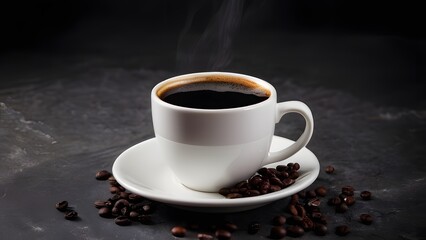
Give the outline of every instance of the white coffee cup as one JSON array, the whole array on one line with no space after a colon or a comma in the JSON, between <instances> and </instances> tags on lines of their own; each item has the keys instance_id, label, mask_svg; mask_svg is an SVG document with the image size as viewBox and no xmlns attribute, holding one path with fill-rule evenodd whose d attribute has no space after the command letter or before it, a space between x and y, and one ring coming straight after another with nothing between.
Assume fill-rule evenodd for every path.
<instances>
[{"instance_id":1,"label":"white coffee cup","mask_svg":"<svg viewBox=\"0 0 426 240\"><path fill-rule=\"evenodd\" d=\"M215 192L224 187L228 187L251 176L260 168L265 165L283 160L293 155L306 145L312 136L314 124L312 114L307 105L298 101L290 101L277 103L277 96L275 88L270 84L258 78L242 74L221 72L202 72L173 77L161 82L154 87L151 93L153 123L159 154L181 183L187 187L198 191ZM194 86L198 89L222 91L234 91L233 87L228 86L243 85L243 88L257 94L263 94L268 98L258 103L245 106L219 109L203 109L179 106L163 101L164 97L175 92L183 91L188 86ZM279 151L270 152L270 147L276 123L278 123L283 115L291 112L300 113L306 121L305 130L295 143Z\"/></svg>"}]
</instances>

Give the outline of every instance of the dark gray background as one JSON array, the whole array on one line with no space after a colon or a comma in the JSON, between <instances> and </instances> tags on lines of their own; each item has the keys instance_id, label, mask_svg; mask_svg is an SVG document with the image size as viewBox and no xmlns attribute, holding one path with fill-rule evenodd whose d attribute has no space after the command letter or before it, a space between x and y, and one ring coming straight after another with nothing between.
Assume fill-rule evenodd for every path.
<instances>
[{"instance_id":1,"label":"dark gray background","mask_svg":"<svg viewBox=\"0 0 426 240\"><path fill-rule=\"evenodd\" d=\"M319 177L310 189L323 184L330 188L329 198L337 193L343 185L353 185L357 191L370 190L374 197L370 202L358 201L346 214L337 214L323 203L323 210L329 217L330 232L326 239L341 239L332 232L337 224L347 224L353 229L346 239L425 239L425 133L426 129L425 72L426 42L420 6L406 3L355 1L65 1L18 1L3 3L0 9L0 232L9 239L173 239L169 231L172 226L191 222L214 223L229 220L235 222L241 229L234 234L235 239L267 239L273 216L284 213L288 198L255 210L232 214L210 214L192 213L161 204L154 216L155 224L151 226L135 225L128 227L117 227L112 220L100 218L92 204L95 200L109 198L108 184L94 180L95 173L101 169L110 170L115 158L128 147L154 136L151 120L149 93L155 84L169 77L183 73L213 70L240 72L263 78L276 87L280 101L301 100L311 107L315 120L314 136L308 146L319 158L322 170ZM298 116L288 115L276 127L276 135L296 139L303 128L303 122ZM54 209L55 202L67 199L82 217L78 222L65 221L62 214ZM257 235L250 236L245 233L246 225L253 220L259 220L263 227ZM357 220L360 213L371 213L376 221L370 226L361 225ZM324 166L335 165L336 171L333 175L324 174ZM308 232L302 239L320 238ZM187 237L194 239L197 231L191 231Z\"/></svg>"}]
</instances>

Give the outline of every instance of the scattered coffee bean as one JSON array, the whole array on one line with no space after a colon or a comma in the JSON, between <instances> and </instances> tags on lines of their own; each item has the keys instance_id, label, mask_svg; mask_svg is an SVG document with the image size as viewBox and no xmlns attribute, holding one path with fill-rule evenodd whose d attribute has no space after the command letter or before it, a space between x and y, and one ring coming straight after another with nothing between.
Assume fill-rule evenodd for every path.
<instances>
[{"instance_id":1,"label":"scattered coffee bean","mask_svg":"<svg viewBox=\"0 0 426 240\"><path fill-rule=\"evenodd\" d=\"M320 186L316 188L315 191L316 195L321 196L319 197L323 197L326 196L327 192L327 190L324 186Z\"/></svg>"},{"instance_id":2,"label":"scattered coffee bean","mask_svg":"<svg viewBox=\"0 0 426 240\"><path fill-rule=\"evenodd\" d=\"M64 217L66 218L64 219L70 220L74 220L78 218L78 213L76 211L72 210L67 212L66 212Z\"/></svg>"},{"instance_id":3,"label":"scattered coffee bean","mask_svg":"<svg viewBox=\"0 0 426 240\"><path fill-rule=\"evenodd\" d=\"M56 202L55 208L56 206L56 209L62 212L66 211L67 209L68 211L68 202L66 201L62 201L57 203Z\"/></svg>"},{"instance_id":4,"label":"scattered coffee bean","mask_svg":"<svg viewBox=\"0 0 426 240\"><path fill-rule=\"evenodd\" d=\"M340 236L345 236L350 233L350 228L346 225L340 225L335 228L335 233Z\"/></svg>"},{"instance_id":5,"label":"scattered coffee bean","mask_svg":"<svg viewBox=\"0 0 426 240\"><path fill-rule=\"evenodd\" d=\"M128 226L132 224L131 220L128 217L124 216L120 216L116 217L114 221L117 225L122 226Z\"/></svg>"},{"instance_id":6,"label":"scattered coffee bean","mask_svg":"<svg viewBox=\"0 0 426 240\"><path fill-rule=\"evenodd\" d=\"M205 233L201 233L197 234L197 236L198 240L213 240L214 238L213 236Z\"/></svg>"},{"instance_id":7,"label":"scattered coffee bean","mask_svg":"<svg viewBox=\"0 0 426 240\"><path fill-rule=\"evenodd\" d=\"M283 226L286 222L286 217L281 215L277 216L275 216L272 220L272 224L275 226Z\"/></svg>"},{"instance_id":8,"label":"scattered coffee bean","mask_svg":"<svg viewBox=\"0 0 426 240\"><path fill-rule=\"evenodd\" d=\"M334 198L330 198L327 203L328 205L332 206L336 206L340 204L341 203L341 199L338 197L332 197Z\"/></svg>"},{"instance_id":9,"label":"scattered coffee bean","mask_svg":"<svg viewBox=\"0 0 426 240\"><path fill-rule=\"evenodd\" d=\"M317 196L315 190L310 190L306 192L306 197L309 198L313 198Z\"/></svg>"},{"instance_id":10,"label":"scattered coffee bean","mask_svg":"<svg viewBox=\"0 0 426 240\"><path fill-rule=\"evenodd\" d=\"M232 235L231 232L230 232L226 230L220 229L215 232L216 238L218 238L220 240L227 240L231 239Z\"/></svg>"},{"instance_id":11,"label":"scattered coffee bean","mask_svg":"<svg viewBox=\"0 0 426 240\"><path fill-rule=\"evenodd\" d=\"M133 220L137 220L140 214L138 212L134 211L130 211L129 214L129 218Z\"/></svg>"},{"instance_id":12,"label":"scattered coffee bean","mask_svg":"<svg viewBox=\"0 0 426 240\"><path fill-rule=\"evenodd\" d=\"M118 196L120 192L120 188L115 186L111 186L109 189L110 193L114 194L118 194Z\"/></svg>"},{"instance_id":13,"label":"scattered coffee bean","mask_svg":"<svg viewBox=\"0 0 426 240\"><path fill-rule=\"evenodd\" d=\"M303 228L299 226L295 225L291 225L286 228L287 234L288 236L295 237L299 237L303 236L305 232Z\"/></svg>"},{"instance_id":14,"label":"scattered coffee bean","mask_svg":"<svg viewBox=\"0 0 426 240\"><path fill-rule=\"evenodd\" d=\"M130 202L139 202L143 200L144 198L141 196L137 194L131 193L128 195L128 198Z\"/></svg>"},{"instance_id":15,"label":"scattered coffee bean","mask_svg":"<svg viewBox=\"0 0 426 240\"><path fill-rule=\"evenodd\" d=\"M105 207L107 207L106 201L103 201L99 200L94 202L95 207L99 209Z\"/></svg>"},{"instance_id":16,"label":"scattered coffee bean","mask_svg":"<svg viewBox=\"0 0 426 240\"><path fill-rule=\"evenodd\" d=\"M102 181L110 179L108 178L112 176L112 174L108 171L106 170L102 170L96 173L96 179L98 180L102 180Z\"/></svg>"},{"instance_id":17,"label":"scattered coffee bean","mask_svg":"<svg viewBox=\"0 0 426 240\"><path fill-rule=\"evenodd\" d=\"M362 223L366 225L370 225L373 221L373 217L371 215L367 214L361 214L360 217L361 224Z\"/></svg>"},{"instance_id":18,"label":"scattered coffee bean","mask_svg":"<svg viewBox=\"0 0 426 240\"><path fill-rule=\"evenodd\" d=\"M110 208L106 207L102 207L104 208L100 208L98 212L99 216L100 216L104 218L110 218L111 216L111 212Z\"/></svg>"},{"instance_id":19,"label":"scattered coffee bean","mask_svg":"<svg viewBox=\"0 0 426 240\"><path fill-rule=\"evenodd\" d=\"M347 197L344 197L343 201L347 204L345 205L352 206L355 202L355 198L352 196L346 196Z\"/></svg>"},{"instance_id":20,"label":"scattered coffee bean","mask_svg":"<svg viewBox=\"0 0 426 240\"><path fill-rule=\"evenodd\" d=\"M287 218L287 223L291 225L300 225L298 226L302 225L303 219L301 216L289 216L291 217Z\"/></svg>"},{"instance_id":21,"label":"scattered coffee bean","mask_svg":"<svg viewBox=\"0 0 426 240\"><path fill-rule=\"evenodd\" d=\"M112 186L120 186L120 184L116 181L115 177L111 175L108 179L109 184Z\"/></svg>"},{"instance_id":22,"label":"scattered coffee bean","mask_svg":"<svg viewBox=\"0 0 426 240\"><path fill-rule=\"evenodd\" d=\"M333 166L329 165L327 167L326 165L325 172L328 174L332 174L335 170L335 168Z\"/></svg>"},{"instance_id":23,"label":"scattered coffee bean","mask_svg":"<svg viewBox=\"0 0 426 240\"><path fill-rule=\"evenodd\" d=\"M338 213L344 213L349 209L346 203L342 203L340 204L335 207L335 211Z\"/></svg>"},{"instance_id":24,"label":"scattered coffee bean","mask_svg":"<svg viewBox=\"0 0 426 240\"><path fill-rule=\"evenodd\" d=\"M351 186L346 186L342 187L341 193L347 196L353 196L354 194L354 188Z\"/></svg>"},{"instance_id":25,"label":"scattered coffee bean","mask_svg":"<svg viewBox=\"0 0 426 240\"><path fill-rule=\"evenodd\" d=\"M371 195L372 195L370 191L363 191L360 193L360 197L364 200L369 200L371 199Z\"/></svg>"},{"instance_id":26,"label":"scattered coffee bean","mask_svg":"<svg viewBox=\"0 0 426 240\"><path fill-rule=\"evenodd\" d=\"M230 231L231 233L236 231L237 229L238 231L238 226L236 224L232 223L225 223L223 226L224 229Z\"/></svg>"},{"instance_id":27,"label":"scattered coffee bean","mask_svg":"<svg viewBox=\"0 0 426 240\"><path fill-rule=\"evenodd\" d=\"M321 202L322 201L318 198L313 198L309 200L307 204L309 207L316 207L320 206Z\"/></svg>"},{"instance_id":28,"label":"scattered coffee bean","mask_svg":"<svg viewBox=\"0 0 426 240\"><path fill-rule=\"evenodd\" d=\"M287 209L290 214L294 216L298 215L298 212L295 204L290 204Z\"/></svg>"},{"instance_id":29,"label":"scattered coffee bean","mask_svg":"<svg viewBox=\"0 0 426 240\"><path fill-rule=\"evenodd\" d=\"M281 226L276 226L271 228L269 237L273 239L279 239L284 238L287 234L287 232L285 228Z\"/></svg>"},{"instance_id":30,"label":"scattered coffee bean","mask_svg":"<svg viewBox=\"0 0 426 240\"><path fill-rule=\"evenodd\" d=\"M172 235L176 237L185 237L187 229L181 226L176 226L171 229L171 231Z\"/></svg>"},{"instance_id":31,"label":"scattered coffee bean","mask_svg":"<svg viewBox=\"0 0 426 240\"><path fill-rule=\"evenodd\" d=\"M147 215L143 214L138 216L138 220L141 224L146 225L152 225L154 223L152 219L151 215Z\"/></svg>"},{"instance_id":32,"label":"scattered coffee bean","mask_svg":"<svg viewBox=\"0 0 426 240\"><path fill-rule=\"evenodd\" d=\"M261 226L259 222L253 222L249 224L248 227L247 232L250 234L257 234L255 233L259 232Z\"/></svg>"},{"instance_id":33,"label":"scattered coffee bean","mask_svg":"<svg viewBox=\"0 0 426 240\"><path fill-rule=\"evenodd\" d=\"M314 231L315 234L319 236L324 236L326 235L328 230L326 225L322 224L315 224Z\"/></svg>"}]
</instances>

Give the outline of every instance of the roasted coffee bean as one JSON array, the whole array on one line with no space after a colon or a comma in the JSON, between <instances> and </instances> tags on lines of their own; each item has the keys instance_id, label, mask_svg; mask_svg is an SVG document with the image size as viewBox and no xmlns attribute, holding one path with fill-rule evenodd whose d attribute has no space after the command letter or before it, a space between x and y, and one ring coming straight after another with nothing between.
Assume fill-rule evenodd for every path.
<instances>
[{"instance_id":1,"label":"roasted coffee bean","mask_svg":"<svg viewBox=\"0 0 426 240\"><path fill-rule=\"evenodd\" d=\"M299 193L298 191L298 196L303 199L306 198L306 191L300 191Z\"/></svg>"},{"instance_id":2,"label":"roasted coffee bean","mask_svg":"<svg viewBox=\"0 0 426 240\"><path fill-rule=\"evenodd\" d=\"M326 216L322 215L320 218L320 219L317 220L317 222L322 224L327 225L327 220Z\"/></svg>"},{"instance_id":3,"label":"roasted coffee bean","mask_svg":"<svg viewBox=\"0 0 426 240\"><path fill-rule=\"evenodd\" d=\"M332 174L335 170L335 168L333 166L329 165L330 166L326 166L325 171L327 174Z\"/></svg>"},{"instance_id":4,"label":"roasted coffee bean","mask_svg":"<svg viewBox=\"0 0 426 240\"><path fill-rule=\"evenodd\" d=\"M289 204L288 207L288 211L291 215L295 216L298 215L298 211L297 210L296 205L292 204Z\"/></svg>"},{"instance_id":5,"label":"roasted coffee bean","mask_svg":"<svg viewBox=\"0 0 426 240\"><path fill-rule=\"evenodd\" d=\"M259 222L253 222L249 224L248 227L247 232L250 234L257 234L255 233L259 232L261 226Z\"/></svg>"},{"instance_id":6,"label":"roasted coffee bean","mask_svg":"<svg viewBox=\"0 0 426 240\"><path fill-rule=\"evenodd\" d=\"M285 165L277 165L276 168L277 171L282 172L287 170L289 168Z\"/></svg>"},{"instance_id":7,"label":"roasted coffee bean","mask_svg":"<svg viewBox=\"0 0 426 240\"><path fill-rule=\"evenodd\" d=\"M314 190L310 190L306 192L306 197L309 198L315 198L317 196L315 191Z\"/></svg>"},{"instance_id":8,"label":"roasted coffee bean","mask_svg":"<svg viewBox=\"0 0 426 240\"><path fill-rule=\"evenodd\" d=\"M223 226L224 229L230 231L231 233L236 231L237 229L238 231L238 226L236 224L232 223L225 223Z\"/></svg>"},{"instance_id":9,"label":"roasted coffee bean","mask_svg":"<svg viewBox=\"0 0 426 240\"><path fill-rule=\"evenodd\" d=\"M327 192L327 190L324 186L320 186L316 188L315 191L316 195L322 197L326 196Z\"/></svg>"},{"instance_id":10,"label":"roasted coffee bean","mask_svg":"<svg viewBox=\"0 0 426 240\"><path fill-rule=\"evenodd\" d=\"M275 177L273 177L269 179L271 185L276 185L280 187L280 188L284 187L283 183L282 182L279 178Z\"/></svg>"},{"instance_id":11,"label":"roasted coffee bean","mask_svg":"<svg viewBox=\"0 0 426 240\"><path fill-rule=\"evenodd\" d=\"M293 194L291 197L290 204L298 204L299 202L299 195L297 194Z\"/></svg>"},{"instance_id":12,"label":"roasted coffee bean","mask_svg":"<svg viewBox=\"0 0 426 240\"><path fill-rule=\"evenodd\" d=\"M338 197L332 197L334 198L330 198L327 203L328 205L332 206L336 206L340 204L341 203L341 199Z\"/></svg>"},{"instance_id":13,"label":"roasted coffee bean","mask_svg":"<svg viewBox=\"0 0 426 240\"><path fill-rule=\"evenodd\" d=\"M105 207L107 207L106 201L103 201L99 200L94 202L95 207L99 209Z\"/></svg>"},{"instance_id":14,"label":"roasted coffee bean","mask_svg":"<svg viewBox=\"0 0 426 240\"><path fill-rule=\"evenodd\" d=\"M276 226L271 228L269 237L273 239L280 239L285 237L287 233L286 229L284 227L280 226Z\"/></svg>"},{"instance_id":15,"label":"roasted coffee bean","mask_svg":"<svg viewBox=\"0 0 426 240\"><path fill-rule=\"evenodd\" d=\"M126 207L121 208L120 213L121 211L121 215L125 216L129 216L129 215L131 211L130 207L128 206L124 206Z\"/></svg>"},{"instance_id":16,"label":"roasted coffee bean","mask_svg":"<svg viewBox=\"0 0 426 240\"><path fill-rule=\"evenodd\" d=\"M176 237L185 237L187 229L181 226L176 226L171 229L171 231L172 235Z\"/></svg>"},{"instance_id":17,"label":"roasted coffee bean","mask_svg":"<svg viewBox=\"0 0 426 240\"><path fill-rule=\"evenodd\" d=\"M104 208L100 208L98 212L99 216L104 217L102 218L107 218L111 217L111 209L107 207L102 207Z\"/></svg>"},{"instance_id":18,"label":"roasted coffee bean","mask_svg":"<svg viewBox=\"0 0 426 240\"><path fill-rule=\"evenodd\" d=\"M346 225L340 225L335 228L335 233L340 236L344 236L350 233L350 228Z\"/></svg>"},{"instance_id":19,"label":"roasted coffee bean","mask_svg":"<svg viewBox=\"0 0 426 240\"><path fill-rule=\"evenodd\" d=\"M347 205L348 204L342 203L340 204L335 207L335 211L338 213L344 213L349 209Z\"/></svg>"},{"instance_id":20,"label":"roasted coffee bean","mask_svg":"<svg viewBox=\"0 0 426 240\"><path fill-rule=\"evenodd\" d=\"M322 216L322 213L320 212L312 212L311 215L312 220L317 222L318 220L319 222Z\"/></svg>"},{"instance_id":21,"label":"roasted coffee bean","mask_svg":"<svg viewBox=\"0 0 426 240\"><path fill-rule=\"evenodd\" d=\"M115 217L119 216L121 213L121 209L116 207L113 207L111 210L111 215Z\"/></svg>"},{"instance_id":22,"label":"roasted coffee bean","mask_svg":"<svg viewBox=\"0 0 426 240\"><path fill-rule=\"evenodd\" d=\"M68 208L68 202L66 201L63 201L56 203L55 208L56 206L56 209L62 212L66 211Z\"/></svg>"},{"instance_id":23,"label":"roasted coffee bean","mask_svg":"<svg viewBox=\"0 0 426 240\"><path fill-rule=\"evenodd\" d=\"M322 201L318 198L313 198L309 200L307 204L309 207L316 207L320 206L321 202Z\"/></svg>"},{"instance_id":24,"label":"roasted coffee bean","mask_svg":"<svg viewBox=\"0 0 426 240\"><path fill-rule=\"evenodd\" d=\"M302 217L306 216L306 211L304 207L302 205L298 204L296 205L295 206L297 211L297 215Z\"/></svg>"},{"instance_id":25,"label":"roasted coffee bean","mask_svg":"<svg viewBox=\"0 0 426 240\"><path fill-rule=\"evenodd\" d=\"M78 218L78 213L76 211L72 210L67 212L66 212L64 217L66 218L64 219L70 220L74 220Z\"/></svg>"},{"instance_id":26,"label":"roasted coffee bean","mask_svg":"<svg viewBox=\"0 0 426 240\"><path fill-rule=\"evenodd\" d=\"M289 178L294 180L298 178L299 177L299 173L297 171L293 171L289 173Z\"/></svg>"},{"instance_id":27,"label":"roasted coffee bean","mask_svg":"<svg viewBox=\"0 0 426 240\"><path fill-rule=\"evenodd\" d=\"M268 172L268 169L264 167L262 168L261 168L256 172L259 174L263 176L266 176Z\"/></svg>"},{"instance_id":28,"label":"roasted coffee bean","mask_svg":"<svg viewBox=\"0 0 426 240\"><path fill-rule=\"evenodd\" d=\"M138 220L141 224L148 225L152 225L154 223L152 219L151 215L147 215L143 214L138 216Z\"/></svg>"},{"instance_id":29,"label":"roasted coffee bean","mask_svg":"<svg viewBox=\"0 0 426 240\"><path fill-rule=\"evenodd\" d=\"M125 199L121 199L117 201L116 201L114 205L114 207L119 208L120 208L120 209L124 207L128 207L129 206L129 202Z\"/></svg>"},{"instance_id":30,"label":"roasted coffee bean","mask_svg":"<svg viewBox=\"0 0 426 240\"><path fill-rule=\"evenodd\" d=\"M369 200L371 199L371 195L372 195L370 191L363 191L360 193L360 197L364 200Z\"/></svg>"},{"instance_id":31,"label":"roasted coffee bean","mask_svg":"<svg viewBox=\"0 0 426 240\"><path fill-rule=\"evenodd\" d=\"M107 180L109 180L107 179L113 175L108 171L106 170L102 170L98 172L97 172L95 177L96 177L97 180L103 180L101 181Z\"/></svg>"},{"instance_id":32,"label":"roasted coffee bean","mask_svg":"<svg viewBox=\"0 0 426 240\"><path fill-rule=\"evenodd\" d=\"M243 195L246 197L259 196L260 194L261 193L257 190L251 189L248 190L247 189Z\"/></svg>"},{"instance_id":33,"label":"roasted coffee bean","mask_svg":"<svg viewBox=\"0 0 426 240\"><path fill-rule=\"evenodd\" d=\"M227 240L231 239L232 235L230 231L224 230L222 229L220 229L215 232L216 238L218 238L220 240Z\"/></svg>"},{"instance_id":34,"label":"roasted coffee bean","mask_svg":"<svg viewBox=\"0 0 426 240\"><path fill-rule=\"evenodd\" d=\"M128 196L129 201L134 203L139 202L145 199L141 196L137 194L132 193L131 192Z\"/></svg>"},{"instance_id":35,"label":"roasted coffee bean","mask_svg":"<svg viewBox=\"0 0 426 240\"><path fill-rule=\"evenodd\" d=\"M122 226L128 226L132 224L131 220L128 217L124 216L120 216L116 217L114 221L117 225Z\"/></svg>"},{"instance_id":36,"label":"roasted coffee bean","mask_svg":"<svg viewBox=\"0 0 426 240\"><path fill-rule=\"evenodd\" d=\"M286 222L286 217L282 215L277 215L279 216L275 216L272 220L272 224L275 226L283 226Z\"/></svg>"},{"instance_id":37,"label":"roasted coffee bean","mask_svg":"<svg viewBox=\"0 0 426 240\"><path fill-rule=\"evenodd\" d=\"M361 213L360 218L361 223L368 225L370 225L373 221L373 217L371 215L367 214L362 214Z\"/></svg>"},{"instance_id":38,"label":"roasted coffee bean","mask_svg":"<svg viewBox=\"0 0 426 240\"><path fill-rule=\"evenodd\" d=\"M326 225L322 224L315 224L314 231L315 234L319 236L324 236L326 235L328 230Z\"/></svg>"},{"instance_id":39,"label":"roasted coffee bean","mask_svg":"<svg viewBox=\"0 0 426 240\"><path fill-rule=\"evenodd\" d=\"M288 169L292 169L292 168L294 164L295 163L291 163L291 162L287 164Z\"/></svg>"},{"instance_id":40,"label":"roasted coffee bean","mask_svg":"<svg viewBox=\"0 0 426 240\"><path fill-rule=\"evenodd\" d=\"M352 206L355 202L355 198L352 196L346 196L343 200L346 204L348 206Z\"/></svg>"},{"instance_id":41,"label":"roasted coffee bean","mask_svg":"<svg viewBox=\"0 0 426 240\"><path fill-rule=\"evenodd\" d=\"M109 189L110 193L114 194L118 194L119 197L120 195L119 196L120 193L121 192L119 187L115 186L111 186Z\"/></svg>"},{"instance_id":42,"label":"roasted coffee bean","mask_svg":"<svg viewBox=\"0 0 426 240\"><path fill-rule=\"evenodd\" d=\"M252 177L249 180L249 184L253 186L257 186L263 181L261 177L258 175L256 175Z\"/></svg>"},{"instance_id":43,"label":"roasted coffee bean","mask_svg":"<svg viewBox=\"0 0 426 240\"><path fill-rule=\"evenodd\" d=\"M156 205L152 203L147 203L148 204L144 204L142 207L142 211L143 209L144 214L150 214L154 213L156 209Z\"/></svg>"},{"instance_id":44,"label":"roasted coffee bean","mask_svg":"<svg viewBox=\"0 0 426 240\"><path fill-rule=\"evenodd\" d=\"M121 199L121 198L120 194L115 194L110 198L109 199L114 205L115 203L115 202Z\"/></svg>"},{"instance_id":45,"label":"roasted coffee bean","mask_svg":"<svg viewBox=\"0 0 426 240\"><path fill-rule=\"evenodd\" d=\"M205 233L201 233L197 234L197 236L198 240L213 240L214 238L213 236Z\"/></svg>"},{"instance_id":46,"label":"roasted coffee bean","mask_svg":"<svg viewBox=\"0 0 426 240\"><path fill-rule=\"evenodd\" d=\"M124 199L128 200L129 194L128 192L120 192L119 194L122 199Z\"/></svg>"},{"instance_id":47,"label":"roasted coffee bean","mask_svg":"<svg viewBox=\"0 0 426 240\"><path fill-rule=\"evenodd\" d=\"M295 225L291 225L286 228L287 234L288 236L295 237L299 237L303 236L305 232L303 228L299 226Z\"/></svg>"},{"instance_id":48,"label":"roasted coffee bean","mask_svg":"<svg viewBox=\"0 0 426 240\"><path fill-rule=\"evenodd\" d=\"M292 167L293 172L294 171L298 171L300 168L300 164L298 163L294 163Z\"/></svg>"},{"instance_id":49,"label":"roasted coffee bean","mask_svg":"<svg viewBox=\"0 0 426 240\"><path fill-rule=\"evenodd\" d=\"M312 230L314 228L314 224L312 220L307 216L304 216L303 218L301 227L306 231Z\"/></svg>"},{"instance_id":50,"label":"roasted coffee bean","mask_svg":"<svg viewBox=\"0 0 426 240\"><path fill-rule=\"evenodd\" d=\"M134 211L130 211L129 214L129 218L130 218L134 220L138 219L138 218L140 214L138 212Z\"/></svg>"},{"instance_id":51,"label":"roasted coffee bean","mask_svg":"<svg viewBox=\"0 0 426 240\"><path fill-rule=\"evenodd\" d=\"M273 185L271 184L268 190L268 192L276 192L281 190L282 188L281 187L277 185Z\"/></svg>"},{"instance_id":52,"label":"roasted coffee bean","mask_svg":"<svg viewBox=\"0 0 426 240\"><path fill-rule=\"evenodd\" d=\"M297 216L291 216L287 218L286 222L291 225L298 225L300 226L302 224L303 220L303 218L299 216L295 215Z\"/></svg>"},{"instance_id":53,"label":"roasted coffee bean","mask_svg":"<svg viewBox=\"0 0 426 240\"><path fill-rule=\"evenodd\" d=\"M295 183L295 180L290 178L287 178L282 181L282 182L285 188L286 187L287 187Z\"/></svg>"},{"instance_id":54,"label":"roasted coffee bean","mask_svg":"<svg viewBox=\"0 0 426 240\"><path fill-rule=\"evenodd\" d=\"M343 189L342 190L341 193L347 196L352 196L354 195L354 191L355 189L351 186L345 186L341 188Z\"/></svg>"},{"instance_id":55,"label":"roasted coffee bean","mask_svg":"<svg viewBox=\"0 0 426 240\"><path fill-rule=\"evenodd\" d=\"M112 186L117 186L117 187L121 185L116 181L116 180L114 176L110 176L108 179L109 184Z\"/></svg>"}]
</instances>

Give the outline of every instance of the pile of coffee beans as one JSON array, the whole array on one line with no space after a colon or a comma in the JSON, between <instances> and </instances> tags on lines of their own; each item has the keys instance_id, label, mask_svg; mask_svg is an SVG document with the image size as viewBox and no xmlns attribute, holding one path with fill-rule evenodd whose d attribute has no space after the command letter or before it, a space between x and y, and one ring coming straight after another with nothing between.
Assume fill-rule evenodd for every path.
<instances>
[{"instance_id":1,"label":"pile of coffee beans","mask_svg":"<svg viewBox=\"0 0 426 240\"><path fill-rule=\"evenodd\" d=\"M319 236L324 236L330 233L328 222L333 216L327 216L321 211L324 206L333 207L336 215L345 213L355 204L357 200L368 201L372 199L372 193L368 191L360 191L359 197L355 197L355 189L351 186L343 186L340 191L330 196L330 190L322 185L312 189L305 190L291 196L285 212L279 213L271 219L268 237L272 239L281 239L287 236L300 237L309 232ZM156 203L139 195L129 192L117 182L112 174L106 170L100 170L95 177L98 181L109 181L109 191L111 195L108 199L95 201L94 205L97 209L100 217L113 219L118 226L126 226L136 223L147 225L154 224L152 216L156 208ZM260 168L256 174L245 181L239 183L232 187L220 189L220 193L228 198L252 197L278 191L293 184L299 176L300 165L296 163L290 163L286 165L279 165L275 168ZM241 230L236 224L231 222L214 223L207 227L201 228L198 224L180 225L173 227L170 231L174 237L182 238L193 232L199 240L219 239L227 240L232 238L233 233ZM64 217L68 220L75 220L79 218L78 213L69 207L68 201L62 201L55 204L56 209L65 213ZM347 224L334 225L334 234L341 236L346 236L352 231ZM258 234L262 227L260 222L253 221L245 229L246 233L251 235ZM371 214L361 213L358 220L361 224L370 225L375 221ZM327 166L326 173L330 174L334 172L334 166ZM321 205L324 200L327 204Z\"/></svg>"},{"instance_id":2,"label":"pile of coffee beans","mask_svg":"<svg viewBox=\"0 0 426 240\"><path fill-rule=\"evenodd\" d=\"M274 168L262 168L258 170L256 174L251 177L247 180L242 181L233 186L220 189L219 193L227 198L233 199L234 198L250 197L262 195L273 192L279 191L295 183L295 180L299 177L299 173L300 165L297 163L289 163L286 165L279 165Z\"/></svg>"},{"instance_id":3,"label":"pile of coffee beans","mask_svg":"<svg viewBox=\"0 0 426 240\"><path fill-rule=\"evenodd\" d=\"M98 209L98 213L100 217L114 219L115 224L122 226L127 226L136 222L147 225L153 224L152 215L156 208L155 202L149 200L139 195L126 191L126 189L119 184L111 173L105 170L103 170L96 173L96 179L99 180L104 181L108 180L109 184L109 190L111 194L111 197L105 200L98 200L94 202L94 206Z\"/></svg>"}]
</instances>

